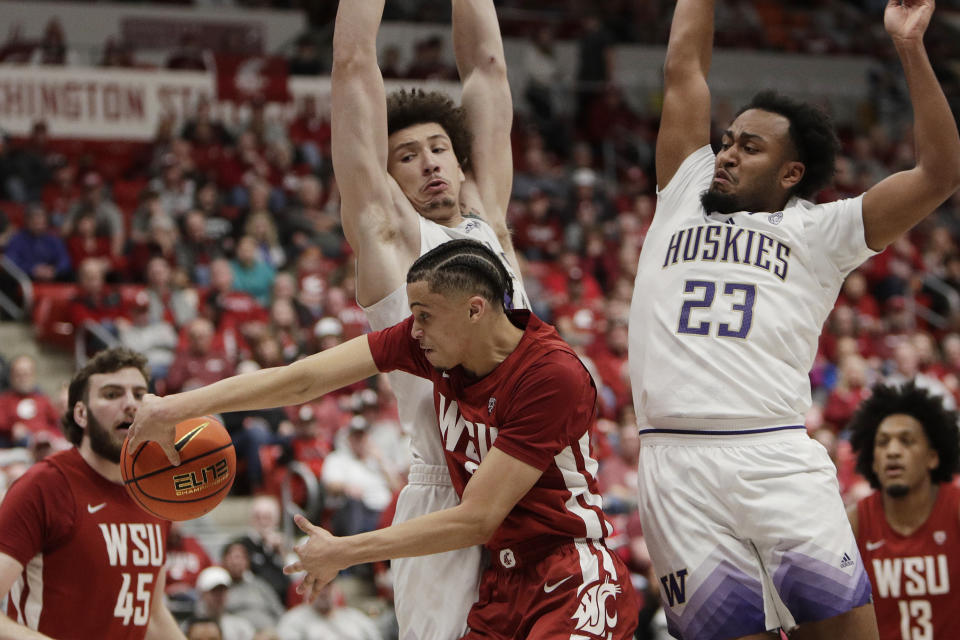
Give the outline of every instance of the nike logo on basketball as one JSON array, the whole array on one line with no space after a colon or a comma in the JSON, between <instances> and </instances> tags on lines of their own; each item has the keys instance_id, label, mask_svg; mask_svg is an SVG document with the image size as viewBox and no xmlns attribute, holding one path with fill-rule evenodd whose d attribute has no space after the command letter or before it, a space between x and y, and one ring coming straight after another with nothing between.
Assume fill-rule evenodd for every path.
<instances>
[{"instance_id":1,"label":"nike logo on basketball","mask_svg":"<svg viewBox=\"0 0 960 640\"><path fill-rule=\"evenodd\" d=\"M866 541L866 547L867 551L873 551L880 548L885 544L885 540L880 540L876 542Z\"/></svg>"},{"instance_id":2,"label":"nike logo on basketball","mask_svg":"<svg viewBox=\"0 0 960 640\"><path fill-rule=\"evenodd\" d=\"M95 506L88 504L87 509L89 514L94 514L106 506L106 502L100 504Z\"/></svg>"},{"instance_id":3,"label":"nike logo on basketball","mask_svg":"<svg viewBox=\"0 0 960 640\"><path fill-rule=\"evenodd\" d=\"M174 444L176 451L180 451L209 424L209 422L205 422L200 425L189 432L182 437Z\"/></svg>"},{"instance_id":4,"label":"nike logo on basketball","mask_svg":"<svg viewBox=\"0 0 960 640\"><path fill-rule=\"evenodd\" d=\"M543 589L545 593L551 593L556 589L562 584L571 578L573 576L569 576L551 585L545 583Z\"/></svg>"}]
</instances>

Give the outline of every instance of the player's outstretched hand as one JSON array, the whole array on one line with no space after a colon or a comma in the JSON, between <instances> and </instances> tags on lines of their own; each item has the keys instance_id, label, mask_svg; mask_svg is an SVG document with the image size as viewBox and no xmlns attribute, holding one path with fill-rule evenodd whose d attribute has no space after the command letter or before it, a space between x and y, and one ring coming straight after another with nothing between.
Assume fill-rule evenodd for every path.
<instances>
[{"instance_id":1,"label":"player's outstretched hand","mask_svg":"<svg viewBox=\"0 0 960 640\"><path fill-rule=\"evenodd\" d=\"M928 26L934 10L935 0L889 0L884 15L884 27L894 41L921 41Z\"/></svg>"},{"instance_id":2,"label":"player's outstretched hand","mask_svg":"<svg viewBox=\"0 0 960 640\"><path fill-rule=\"evenodd\" d=\"M142 444L148 441L155 441L160 445L172 465L180 465L180 456L175 446L176 422L165 419L161 408L162 398L151 394L146 394L143 398L127 436L128 444L128 450L133 451Z\"/></svg>"},{"instance_id":3,"label":"player's outstretched hand","mask_svg":"<svg viewBox=\"0 0 960 640\"><path fill-rule=\"evenodd\" d=\"M301 515L297 515L294 522L309 537L293 548L300 560L284 567L284 574L290 574L306 571L307 575L297 588L298 593L304 596L305 600L310 601L318 594L321 588L333 580L341 569L346 568L341 562L334 544L334 536L324 529L314 525Z\"/></svg>"}]
</instances>

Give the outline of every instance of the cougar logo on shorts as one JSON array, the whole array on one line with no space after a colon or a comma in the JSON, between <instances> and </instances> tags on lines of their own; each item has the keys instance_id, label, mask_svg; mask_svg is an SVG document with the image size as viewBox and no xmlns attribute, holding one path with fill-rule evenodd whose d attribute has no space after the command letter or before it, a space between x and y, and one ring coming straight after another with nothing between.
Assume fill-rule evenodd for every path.
<instances>
[{"instance_id":1,"label":"cougar logo on shorts","mask_svg":"<svg viewBox=\"0 0 960 640\"><path fill-rule=\"evenodd\" d=\"M581 596L580 602L574 617L577 621L576 630L605 637L606 629L616 627L619 618L615 612L612 616L607 614L606 600L617 595L622 591L619 585L606 582L602 583L598 582L586 588Z\"/></svg>"}]
</instances>

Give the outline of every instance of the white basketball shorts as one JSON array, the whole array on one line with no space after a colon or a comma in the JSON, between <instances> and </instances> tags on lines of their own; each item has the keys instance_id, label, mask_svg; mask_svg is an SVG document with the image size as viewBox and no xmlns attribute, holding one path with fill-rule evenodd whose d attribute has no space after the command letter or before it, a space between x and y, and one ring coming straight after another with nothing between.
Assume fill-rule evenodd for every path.
<instances>
[{"instance_id":1,"label":"white basketball shorts","mask_svg":"<svg viewBox=\"0 0 960 640\"><path fill-rule=\"evenodd\" d=\"M642 434L639 467L639 511L671 634L683 640L709 640L738 637L830 618L870 602L872 592L839 493L836 470L825 449L801 428L751 435L661 434Z\"/></svg>"},{"instance_id":2,"label":"white basketball shorts","mask_svg":"<svg viewBox=\"0 0 960 640\"><path fill-rule=\"evenodd\" d=\"M395 610L398 622L400 640L457 640L466 633L468 612L477 599L482 559L482 547L477 546L443 553L417 557L396 559L391 562L394 588ZM421 515L456 506L460 501L450 482L449 473L445 466L415 464L410 470L408 483L399 496L393 523L400 523Z\"/></svg>"}]
</instances>

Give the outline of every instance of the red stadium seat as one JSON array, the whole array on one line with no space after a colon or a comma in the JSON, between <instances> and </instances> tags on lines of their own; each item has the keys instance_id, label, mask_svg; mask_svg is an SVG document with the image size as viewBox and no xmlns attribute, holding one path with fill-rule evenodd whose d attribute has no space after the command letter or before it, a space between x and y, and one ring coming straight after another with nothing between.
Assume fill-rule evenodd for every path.
<instances>
[{"instance_id":1,"label":"red stadium seat","mask_svg":"<svg viewBox=\"0 0 960 640\"><path fill-rule=\"evenodd\" d=\"M34 283L34 303L31 312L31 317L37 341L67 349L73 349L75 328L69 319L69 307L71 299L80 291L76 284L54 283Z\"/></svg>"},{"instance_id":2,"label":"red stadium seat","mask_svg":"<svg viewBox=\"0 0 960 640\"><path fill-rule=\"evenodd\" d=\"M19 203L10 201L0 201L0 210L6 215L11 227L22 228L25 220L25 209L23 205Z\"/></svg>"}]
</instances>

